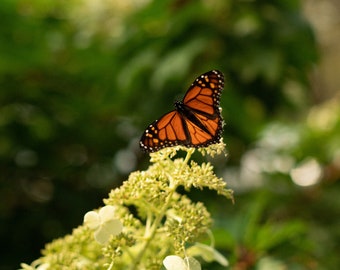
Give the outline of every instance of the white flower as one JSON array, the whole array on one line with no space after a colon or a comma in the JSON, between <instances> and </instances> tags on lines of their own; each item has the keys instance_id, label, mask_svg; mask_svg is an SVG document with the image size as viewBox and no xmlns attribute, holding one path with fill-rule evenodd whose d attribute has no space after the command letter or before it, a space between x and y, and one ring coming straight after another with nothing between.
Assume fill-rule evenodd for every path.
<instances>
[{"instance_id":1,"label":"white flower","mask_svg":"<svg viewBox=\"0 0 340 270\"><path fill-rule=\"evenodd\" d=\"M187 253L191 255L192 256L201 256L206 262L210 262L215 261L222 265L223 266L228 266L229 263L227 259L220 253L217 250L210 246L203 244L199 243L195 243L195 245L194 245L189 248L188 247Z\"/></svg>"},{"instance_id":2,"label":"white flower","mask_svg":"<svg viewBox=\"0 0 340 270\"><path fill-rule=\"evenodd\" d=\"M50 265L49 263L44 263L40 264L39 260L35 260L37 261L32 262L32 265L28 265L24 263L23 263L20 265L22 268L18 270L45 270L49 269Z\"/></svg>"},{"instance_id":3,"label":"white flower","mask_svg":"<svg viewBox=\"0 0 340 270\"><path fill-rule=\"evenodd\" d=\"M94 236L96 241L101 244L105 244L109 239L111 235L115 236L122 232L123 225L120 220L119 220L114 217L115 211L115 207L108 205L101 208L98 213L94 211L87 212L84 217L84 224L94 231Z\"/></svg>"},{"instance_id":4,"label":"white flower","mask_svg":"<svg viewBox=\"0 0 340 270\"><path fill-rule=\"evenodd\" d=\"M167 270L201 270L201 268L200 264L197 260L192 257L185 257L183 260L181 257L174 255L169 255L171 256L167 256L163 261L163 264Z\"/></svg>"},{"instance_id":5,"label":"white flower","mask_svg":"<svg viewBox=\"0 0 340 270\"><path fill-rule=\"evenodd\" d=\"M26 265L28 264L23 263L20 265L22 268L18 270L46 270L50 268L50 264L48 263L42 263L41 260L37 259L39 260L35 260L31 265Z\"/></svg>"}]
</instances>

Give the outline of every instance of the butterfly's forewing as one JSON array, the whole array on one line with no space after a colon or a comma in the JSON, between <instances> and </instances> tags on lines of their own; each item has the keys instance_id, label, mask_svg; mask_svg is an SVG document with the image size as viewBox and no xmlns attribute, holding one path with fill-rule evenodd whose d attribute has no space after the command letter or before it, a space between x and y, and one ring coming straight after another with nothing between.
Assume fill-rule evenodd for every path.
<instances>
[{"instance_id":1,"label":"butterfly's forewing","mask_svg":"<svg viewBox=\"0 0 340 270\"><path fill-rule=\"evenodd\" d=\"M220 96L224 86L224 77L222 73L216 70L212 70L198 77L193 83L190 87L183 99L183 103L191 109L203 112L205 114L209 114L213 117L217 116L219 113Z\"/></svg>"},{"instance_id":2,"label":"butterfly's forewing","mask_svg":"<svg viewBox=\"0 0 340 270\"><path fill-rule=\"evenodd\" d=\"M200 146L204 146L210 144L218 142L222 134L223 125L223 121L219 107L221 94L224 86L224 77L222 73L216 70L212 70L199 76L190 87L183 99L183 103L191 112L194 116L193 122L203 130L195 136L195 132L190 131L193 145L198 145L200 141ZM195 137L200 137L201 140L195 140ZM206 138L205 141L201 138ZM207 133L209 134L202 134Z\"/></svg>"},{"instance_id":3,"label":"butterfly's forewing","mask_svg":"<svg viewBox=\"0 0 340 270\"><path fill-rule=\"evenodd\" d=\"M140 141L140 145L143 150L147 152L154 152L159 150L163 148L177 145L181 144L186 145L187 143L188 134L187 134L183 124L183 119L181 115L175 110L164 115L158 120L154 121L144 132Z\"/></svg>"}]
</instances>

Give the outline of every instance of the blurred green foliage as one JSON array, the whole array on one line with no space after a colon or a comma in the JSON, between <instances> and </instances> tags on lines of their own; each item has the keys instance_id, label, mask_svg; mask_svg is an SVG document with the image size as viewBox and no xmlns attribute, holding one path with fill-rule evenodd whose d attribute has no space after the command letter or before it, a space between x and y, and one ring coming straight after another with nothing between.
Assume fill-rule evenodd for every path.
<instances>
[{"instance_id":1,"label":"blurred green foliage","mask_svg":"<svg viewBox=\"0 0 340 270\"><path fill-rule=\"evenodd\" d=\"M38 257L44 243L69 232L80 223L85 212L99 206L111 188L120 184L132 170L145 167L148 158L138 150L138 140L144 128L157 117L171 109L174 100L180 98L197 75L212 69L220 69L226 76L226 84L221 103L226 124L225 137L229 153L229 164L222 158L216 161L216 167L236 193L236 204L232 206L221 203L207 193L204 200L210 200L215 222L218 248L229 258L234 269L264 269L268 265L293 269L338 269L340 260L335 251L340 249L339 203L337 199L339 188L339 99L323 105L314 104L307 73L317 60L316 44L311 27L302 16L300 2L296 0L282 1L276 0L240 1L224 0L202 1L176 0L152 1L101 1L5 0L0 3L0 138L1 181L0 186L0 218L1 238L6 248L2 253L1 269L14 269L21 261L29 262ZM308 163L312 159L323 173L315 184L305 187L299 186L292 181L292 170Z\"/></svg>"}]
</instances>

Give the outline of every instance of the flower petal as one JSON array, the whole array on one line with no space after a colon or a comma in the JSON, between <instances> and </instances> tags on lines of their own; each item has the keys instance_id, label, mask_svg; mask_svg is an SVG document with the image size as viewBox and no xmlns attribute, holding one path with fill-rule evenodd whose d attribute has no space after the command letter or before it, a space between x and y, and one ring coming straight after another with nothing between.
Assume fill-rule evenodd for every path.
<instances>
[{"instance_id":1,"label":"flower petal","mask_svg":"<svg viewBox=\"0 0 340 270\"><path fill-rule=\"evenodd\" d=\"M111 235L115 236L121 233L123 227L121 222L117 219L112 219L114 220L107 221L106 223L102 224L102 226L95 231L94 236L97 242L101 243L99 244L104 244L109 240Z\"/></svg>"},{"instance_id":2,"label":"flower petal","mask_svg":"<svg viewBox=\"0 0 340 270\"><path fill-rule=\"evenodd\" d=\"M187 268L187 269L192 270L201 270L201 266L199 262L195 258L191 257L188 257L184 258L184 261L188 267Z\"/></svg>"},{"instance_id":3,"label":"flower petal","mask_svg":"<svg viewBox=\"0 0 340 270\"><path fill-rule=\"evenodd\" d=\"M95 212L93 211L89 211L91 212L87 212L84 217L84 224L90 228L90 229L95 230L100 226L100 219L99 215Z\"/></svg>"},{"instance_id":4,"label":"flower petal","mask_svg":"<svg viewBox=\"0 0 340 270\"><path fill-rule=\"evenodd\" d=\"M108 221L104 224L103 225L103 229L106 228L104 229L110 232L110 234L111 234L115 236L121 233L123 228L123 225L121 221L117 219L113 219L113 220Z\"/></svg>"},{"instance_id":5,"label":"flower petal","mask_svg":"<svg viewBox=\"0 0 340 270\"><path fill-rule=\"evenodd\" d=\"M99 243L103 245L104 244L109 240L110 234L106 231L101 229L97 229L99 230L96 230L94 234L95 240Z\"/></svg>"},{"instance_id":6,"label":"flower petal","mask_svg":"<svg viewBox=\"0 0 340 270\"><path fill-rule=\"evenodd\" d=\"M187 252L192 256L200 256L207 262L217 261L220 264L224 266L228 266L229 264L228 260L219 252L217 250L210 246L203 244L199 243L195 243L195 245L189 248L188 248Z\"/></svg>"},{"instance_id":7,"label":"flower petal","mask_svg":"<svg viewBox=\"0 0 340 270\"><path fill-rule=\"evenodd\" d=\"M184 261L181 257L174 255L169 255L171 256L167 256L163 261L163 264L167 270L187 270L187 269L186 265Z\"/></svg>"},{"instance_id":8,"label":"flower petal","mask_svg":"<svg viewBox=\"0 0 340 270\"><path fill-rule=\"evenodd\" d=\"M100 218L102 223L106 222L108 220L112 220L114 218L115 212L115 207L110 205L106 205L100 209L98 215L99 213Z\"/></svg>"}]
</instances>

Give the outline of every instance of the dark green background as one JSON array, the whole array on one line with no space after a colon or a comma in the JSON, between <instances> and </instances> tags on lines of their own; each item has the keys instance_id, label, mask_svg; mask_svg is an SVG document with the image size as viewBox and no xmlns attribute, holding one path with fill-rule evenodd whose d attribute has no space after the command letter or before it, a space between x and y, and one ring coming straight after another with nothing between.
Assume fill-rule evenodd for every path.
<instances>
[{"instance_id":1,"label":"dark green background","mask_svg":"<svg viewBox=\"0 0 340 270\"><path fill-rule=\"evenodd\" d=\"M0 166L1 174L0 191L1 269L17 269L20 262L30 262L39 257L44 244L68 233L82 222L84 213L100 206L110 189L120 185L130 172L148 167L148 155L141 153L138 144L139 137L148 124L173 107L173 101L181 98L196 76L212 69L221 70L227 77L221 103L225 122L224 138L229 153L228 161L220 157L213 161L220 176L228 176L226 180L235 191L235 205L207 191L191 193L192 198L206 202L215 219L214 230L217 248L229 259L233 269L261 269L261 265L268 259L284 264L290 269L338 269L340 262L337 252L340 248L339 199L339 174L325 175L317 185L305 188L295 185L287 172L267 171L257 168L263 178L260 184L245 184L240 180L244 158L256 149L262 158L270 158L269 153L291 157L296 164L311 157L319 162L322 168L331 168L339 130L339 115L335 125L326 132L311 130L306 122L310 110L320 102L311 90L308 74L319 59L313 30L302 15L299 1L227 1L223 0L205 1L136 1L43 1L5 0L0 3ZM278 124L286 132L295 134L299 139L296 143L281 147L278 151L260 143L269 128ZM217 264L212 264L208 269L220 269Z\"/></svg>"}]
</instances>

